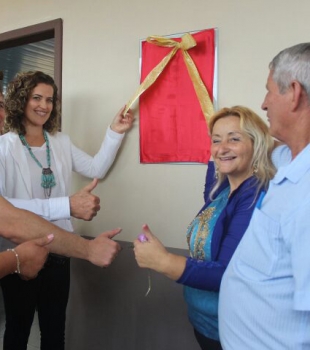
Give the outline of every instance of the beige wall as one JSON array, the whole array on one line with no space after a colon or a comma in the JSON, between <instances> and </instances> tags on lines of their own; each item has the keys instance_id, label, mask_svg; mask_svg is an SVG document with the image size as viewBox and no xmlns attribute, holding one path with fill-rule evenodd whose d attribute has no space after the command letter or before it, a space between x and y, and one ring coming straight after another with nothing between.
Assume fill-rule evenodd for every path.
<instances>
[{"instance_id":1,"label":"beige wall","mask_svg":"<svg viewBox=\"0 0 310 350\"><path fill-rule=\"evenodd\" d=\"M131 97L139 83L139 39L152 35L163 35L215 27L219 27L219 107L243 104L250 107L264 116L260 109L264 94L269 61L281 48L309 40L309 22L310 2L306 0L287 1L283 0L153 0L122 0L55 0L51 1L27 0L1 0L0 33L57 18L64 20L63 43L63 129L79 147L92 154L98 149L106 129L115 112ZM105 180L100 182L95 192L101 197L102 211L91 223L74 222L77 232L94 236L102 231L116 227L123 227L121 240L133 240L140 231L141 225L146 222L168 247L186 248L184 234L188 224L204 202L202 197L206 165L139 165L139 138L137 117L135 128L128 135L115 165ZM73 191L88 183L86 179L74 175Z\"/></svg>"}]
</instances>

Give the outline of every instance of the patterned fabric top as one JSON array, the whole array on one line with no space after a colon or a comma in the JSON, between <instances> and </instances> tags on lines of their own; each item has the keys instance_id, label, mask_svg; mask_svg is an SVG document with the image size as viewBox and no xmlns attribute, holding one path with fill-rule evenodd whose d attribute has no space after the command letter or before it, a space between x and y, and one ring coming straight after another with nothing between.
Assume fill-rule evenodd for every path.
<instances>
[{"instance_id":1,"label":"patterned fabric top","mask_svg":"<svg viewBox=\"0 0 310 350\"><path fill-rule=\"evenodd\" d=\"M188 227L187 232L187 240L189 247L191 257L200 260L211 261L211 244L213 232L217 219L225 207L227 203L230 191L230 187L227 187L218 195L216 199L209 204L207 208L202 211L191 223Z\"/></svg>"}]
</instances>

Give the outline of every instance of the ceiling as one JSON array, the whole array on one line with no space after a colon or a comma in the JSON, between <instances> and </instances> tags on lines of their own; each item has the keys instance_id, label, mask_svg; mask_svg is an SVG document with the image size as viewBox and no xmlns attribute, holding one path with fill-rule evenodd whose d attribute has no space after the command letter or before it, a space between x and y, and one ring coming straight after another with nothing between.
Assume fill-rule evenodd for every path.
<instances>
[{"instance_id":1,"label":"ceiling","mask_svg":"<svg viewBox=\"0 0 310 350\"><path fill-rule=\"evenodd\" d=\"M0 69L3 73L3 79L2 84L4 93L5 93L8 82L12 80L16 73L24 71L30 71L39 70L53 77L54 77L54 38L37 42L0 50Z\"/></svg>"}]
</instances>

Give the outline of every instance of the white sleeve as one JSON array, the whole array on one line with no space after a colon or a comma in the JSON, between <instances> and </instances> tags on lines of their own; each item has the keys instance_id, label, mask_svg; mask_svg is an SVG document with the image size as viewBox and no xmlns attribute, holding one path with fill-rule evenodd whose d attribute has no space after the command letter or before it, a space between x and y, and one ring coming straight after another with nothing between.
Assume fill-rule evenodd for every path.
<instances>
[{"instance_id":1,"label":"white sleeve","mask_svg":"<svg viewBox=\"0 0 310 350\"><path fill-rule=\"evenodd\" d=\"M69 197L61 197L46 199L31 199L27 200L23 199L16 199L4 197L13 205L18 208L30 211L36 214L49 221L54 221L64 219L70 219L70 206Z\"/></svg>"},{"instance_id":2,"label":"white sleeve","mask_svg":"<svg viewBox=\"0 0 310 350\"><path fill-rule=\"evenodd\" d=\"M93 157L76 147L72 143L72 152L73 170L78 173L82 175L90 178L94 178L94 177L102 179L106 174L110 168L114 161L125 134L120 134L115 132L109 127L106 133L105 137L97 154Z\"/></svg>"}]
</instances>

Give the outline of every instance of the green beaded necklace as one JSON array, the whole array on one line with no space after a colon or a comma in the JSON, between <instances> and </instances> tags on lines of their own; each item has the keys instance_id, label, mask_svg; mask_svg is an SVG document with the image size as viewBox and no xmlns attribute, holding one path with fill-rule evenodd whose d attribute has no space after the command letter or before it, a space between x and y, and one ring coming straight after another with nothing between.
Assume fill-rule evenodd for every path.
<instances>
[{"instance_id":1,"label":"green beaded necklace","mask_svg":"<svg viewBox=\"0 0 310 350\"><path fill-rule=\"evenodd\" d=\"M52 187L54 187L56 184L54 175L50 167L51 167L50 150L49 142L47 134L45 130L43 130L43 133L46 144L47 162L47 168L43 168L42 164L38 160L33 153L31 148L27 142L24 135L20 134L19 133L19 137L24 146L26 147L30 154L33 159L42 170L41 181L41 186L43 187L45 196L46 198L50 198Z\"/></svg>"}]
</instances>

